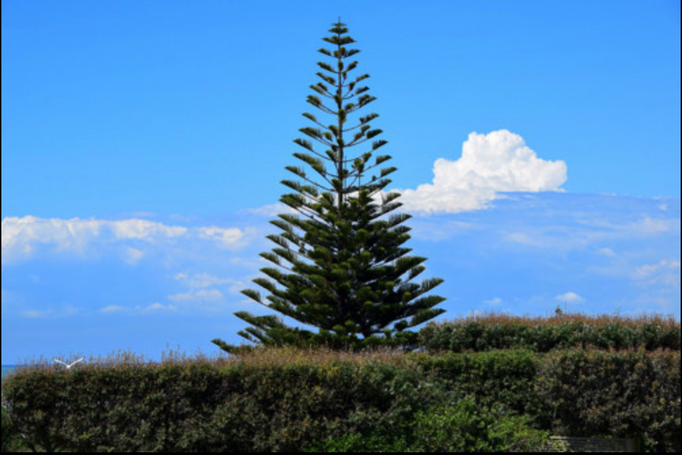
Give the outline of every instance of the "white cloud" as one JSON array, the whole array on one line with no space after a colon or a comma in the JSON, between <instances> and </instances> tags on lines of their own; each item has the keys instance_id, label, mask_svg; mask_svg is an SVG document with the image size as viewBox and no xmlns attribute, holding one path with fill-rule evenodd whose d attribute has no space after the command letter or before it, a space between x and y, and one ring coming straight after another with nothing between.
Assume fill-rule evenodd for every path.
<instances>
[{"instance_id":1,"label":"white cloud","mask_svg":"<svg viewBox=\"0 0 682 455\"><path fill-rule=\"evenodd\" d=\"M645 217L639 222L633 224L627 227L635 233L646 236L652 235L656 235L661 233L668 232L671 228L669 220L659 219L653 219L649 217Z\"/></svg>"},{"instance_id":2,"label":"white cloud","mask_svg":"<svg viewBox=\"0 0 682 455\"><path fill-rule=\"evenodd\" d=\"M505 239L510 242L525 245L539 247L543 247L547 245L546 240L542 238L533 236L522 232L515 232L506 235Z\"/></svg>"},{"instance_id":3,"label":"white cloud","mask_svg":"<svg viewBox=\"0 0 682 455\"><path fill-rule=\"evenodd\" d=\"M634 272L633 277L643 285L665 285L680 288L680 261L674 260L669 261L663 260L654 264L646 264L637 268Z\"/></svg>"},{"instance_id":4,"label":"white cloud","mask_svg":"<svg viewBox=\"0 0 682 455\"><path fill-rule=\"evenodd\" d=\"M280 203L272 204L256 208L246 209L242 210L242 212L261 216L270 217L274 217L280 214L294 214L298 213L294 209L284 204Z\"/></svg>"},{"instance_id":5,"label":"white cloud","mask_svg":"<svg viewBox=\"0 0 682 455\"><path fill-rule=\"evenodd\" d=\"M148 312L167 311L174 311L178 308L172 305L163 305L160 303L155 303L151 305L144 309L144 312Z\"/></svg>"},{"instance_id":6,"label":"white cloud","mask_svg":"<svg viewBox=\"0 0 682 455\"><path fill-rule=\"evenodd\" d=\"M4 218L1 225L2 233L2 258L3 264L8 256L30 255L39 244L52 244L57 251L69 250L82 252L91 240L100 234L101 223L93 220L80 220L42 219L30 216L20 218Z\"/></svg>"},{"instance_id":7,"label":"white cloud","mask_svg":"<svg viewBox=\"0 0 682 455\"><path fill-rule=\"evenodd\" d=\"M237 246L247 233L237 228L228 228L226 229L213 226L209 227L203 227L197 228L198 235L200 238L213 241L220 246L224 248L229 248ZM254 230L249 230L248 234L252 234Z\"/></svg>"},{"instance_id":8,"label":"white cloud","mask_svg":"<svg viewBox=\"0 0 682 455\"><path fill-rule=\"evenodd\" d=\"M567 178L567 167L563 161L548 161L538 158L536 153L526 145L523 137L505 130L500 130L485 134L471 133L463 145L461 158L455 161L439 158L434 164L434 183L421 185L416 189L399 190L403 195L400 200L406 210L430 213L441 212L453 213L484 208L492 200L498 197L497 192L527 192L558 191Z\"/></svg>"},{"instance_id":9,"label":"white cloud","mask_svg":"<svg viewBox=\"0 0 682 455\"><path fill-rule=\"evenodd\" d=\"M612 249L608 248L602 248L598 250L598 253L601 255L609 257L616 257L617 255Z\"/></svg>"},{"instance_id":10,"label":"white cloud","mask_svg":"<svg viewBox=\"0 0 682 455\"><path fill-rule=\"evenodd\" d=\"M498 297L496 297L494 298L489 300L485 300L483 303L490 306L500 306L498 305L502 304L502 299Z\"/></svg>"},{"instance_id":11,"label":"white cloud","mask_svg":"<svg viewBox=\"0 0 682 455\"><path fill-rule=\"evenodd\" d=\"M119 221L101 221L99 222L109 227L117 239L141 239L149 241L159 237L179 237L183 235L187 232L187 228L174 226L167 226L157 222L139 219L131 219Z\"/></svg>"},{"instance_id":12,"label":"white cloud","mask_svg":"<svg viewBox=\"0 0 682 455\"><path fill-rule=\"evenodd\" d=\"M121 306L115 305L110 305L106 307L105 307L100 310L100 312L105 314L118 312L125 311L128 309L126 308Z\"/></svg>"},{"instance_id":13,"label":"white cloud","mask_svg":"<svg viewBox=\"0 0 682 455\"><path fill-rule=\"evenodd\" d=\"M134 314L148 313L166 311L176 311L178 308L174 305L164 305L158 302L154 303L145 307L138 305L131 307L125 307L117 305L110 305L99 310L100 313L105 314L121 313Z\"/></svg>"},{"instance_id":14,"label":"white cloud","mask_svg":"<svg viewBox=\"0 0 682 455\"><path fill-rule=\"evenodd\" d=\"M224 297L221 291L214 289L202 289L200 290L193 290L186 293L181 293L169 296L167 297L171 300L177 302L214 302L221 301Z\"/></svg>"},{"instance_id":15,"label":"white cloud","mask_svg":"<svg viewBox=\"0 0 682 455\"><path fill-rule=\"evenodd\" d=\"M237 281L229 278L221 278L205 273L201 273L195 274L191 277L183 273L178 273L175 277L176 280L185 282L190 288L207 288L212 286L216 286L224 284L233 284Z\"/></svg>"},{"instance_id":16,"label":"white cloud","mask_svg":"<svg viewBox=\"0 0 682 455\"><path fill-rule=\"evenodd\" d=\"M51 314L48 312L36 310L27 310L22 313L24 317L35 319L42 318L49 316Z\"/></svg>"},{"instance_id":17,"label":"white cloud","mask_svg":"<svg viewBox=\"0 0 682 455\"><path fill-rule=\"evenodd\" d=\"M144 252L138 249L132 247L128 247L126 250L125 260L128 264L133 265L140 261L144 256Z\"/></svg>"},{"instance_id":18,"label":"white cloud","mask_svg":"<svg viewBox=\"0 0 682 455\"><path fill-rule=\"evenodd\" d=\"M53 308L42 310L32 309L34 310L26 310L21 313L24 317L32 319L57 318L67 317L75 315L80 312L78 309L70 305L67 305L57 309Z\"/></svg>"},{"instance_id":19,"label":"white cloud","mask_svg":"<svg viewBox=\"0 0 682 455\"><path fill-rule=\"evenodd\" d=\"M214 226L190 228L166 225L162 223L139 219L118 220L118 221L90 219L44 219L31 216L21 218L9 217L2 219L2 264L6 265L12 262L29 259L40 251L85 258L97 257L101 252L113 247L118 252L114 253L132 266L146 255L146 251L137 247L142 244L157 248L161 246L176 245L180 242L195 241L205 242L221 248L241 248L254 237L255 229L223 228Z\"/></svg>"},{"instance_id":20,"label":"white cloud","mask_svg":"<svg viewBox=\"0 0 682 455\"><path fill-rule=\"evenodd\" d=\"M556 212L540 213L536 212L535 218L541 223L521 225L522 231L512 222L511 227L501 226L501 235L507 242L531 247L552 249L554 251L565 251L590 247L609 242L635 241L635 239L658 238L675 234L679 235L680 225L679 219L656 219L645 217L635 221L620 221L616 222L597 219L601 214L593 212L594 219L586 220L574 217L570 224L562 220L558 222L550 217L556 217ZM612 249L603 247L596 251L599 255L616 258L620 256ZM525 216L530 216L527 212Z\"/></svg>"},{"instance_id":21,"label":"white cloud","mask_svg":"<svg viewBox=\"0 0 682 455\"><path fill-rule=\"evenodd\" d=\"M556 295L556 300L563 302L570 303L578 303L583 302L586 300L575 292L567 292L567 293L560 295Z\"/></svg>"}]
</instances>

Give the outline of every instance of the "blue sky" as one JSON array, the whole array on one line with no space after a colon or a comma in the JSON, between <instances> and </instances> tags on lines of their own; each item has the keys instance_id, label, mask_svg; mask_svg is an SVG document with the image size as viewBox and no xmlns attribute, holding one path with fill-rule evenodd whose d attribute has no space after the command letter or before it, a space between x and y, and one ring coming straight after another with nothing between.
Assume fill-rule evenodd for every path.
<instances>
[{"instance_id":1,"label":"blue sky","mask_svg":"<svg viewBox=\"0 0 682 455\"><path fill-rule=\"evenodd\" d=\"M411 219L413 253L428 257L427 273L446 280L437 293L446 297L444 319L486 310L543 315L564 303L576 311L680 314L680 4L675 1L466 1L280 2L272 1L26 2L9 0L2 4L2 364L42 355L101 354L122 348L157 358L166 346L213 352L212 337L236 343L243 324L231 314L240 309L263 312L239 294L263 265L257 254L271 248L266 239L287 174L303 117L322 42L331 22L341 16L358 42L360 70L368 72L377 127L383 129L395 167L392 189L399 190Z\"/></svg>"}]
</instances>

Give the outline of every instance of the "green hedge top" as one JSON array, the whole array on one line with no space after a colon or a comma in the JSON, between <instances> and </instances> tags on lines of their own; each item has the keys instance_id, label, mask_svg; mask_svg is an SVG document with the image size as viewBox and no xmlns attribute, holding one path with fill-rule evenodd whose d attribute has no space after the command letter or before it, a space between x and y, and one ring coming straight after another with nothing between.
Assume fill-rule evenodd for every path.
<instances>
[{"instance_id":1,"label":"green hedge top","mask_svg":"<svg viewBox=\"0 0 682 455\"><path fill-rule=\"evenodd\" d=\"M647 350L665 349L680 350L681 342L680 322L671 317L653 316L643 316L636 318L631 318L616 316L601 316L595 317L578 314L557 315L553 317L519 317L501 314L491 314L438 323L431 323L420 331L420 345L431 351L450 351L455 352L476 351L487 351L499 349L527 349L537 352L547 352L557 349L565 349L575 347L594 347L600 349L631 349L643 347Z\"/></svg>"}]
</instances>

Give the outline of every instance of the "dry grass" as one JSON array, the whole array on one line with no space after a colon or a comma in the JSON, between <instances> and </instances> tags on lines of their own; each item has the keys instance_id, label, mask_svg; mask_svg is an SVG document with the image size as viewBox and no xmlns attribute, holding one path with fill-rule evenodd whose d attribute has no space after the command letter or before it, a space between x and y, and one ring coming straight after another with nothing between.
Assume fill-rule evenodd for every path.
<instances>
[{"instance_id":1,"label":"dry grass","mask_svg":"<svg viewBox=\"0 0 682 455\"><path fill-rule=\"evenodd\" d=\"M469 316L453 320L446 320L434 323L437 326L467 324L473 322L491 326L508 325L547 326L552 326L577 323L592 325L596 327L601 327L616 324L631 327L639 327L647 325L655 325L665 328L680 328L680 321L675 320L673 316L667 316L655 314L630 317L618 315L602 315L594 316L581 313L567 313L548 316L516 316L508 314L491 312Z\"/></svg>"}]
</instances>

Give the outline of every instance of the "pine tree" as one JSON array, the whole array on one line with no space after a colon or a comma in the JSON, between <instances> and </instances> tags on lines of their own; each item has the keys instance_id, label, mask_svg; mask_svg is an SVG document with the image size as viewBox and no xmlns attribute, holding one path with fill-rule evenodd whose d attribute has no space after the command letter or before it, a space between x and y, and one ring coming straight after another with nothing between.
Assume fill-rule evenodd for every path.
<instances>
[{"instance_id":1,"label":"pine tree","mask_svg":"<svg viewBox=\"0 0 682 455\"><path fill-rule=\"evenodd\" d=\"M351 80L349 76L359 63L349 59L360 51L346 47L354 42L344 24L338 21L329 32L333 35L323 38L333 49L322 48L318 52L331 59L331 63L319 62L318 83L309 87L316 93L307 97L307 102L323 114L323 119L307 112L303 114L313 125L299 129L307 138L293 140L304 151L292 154L307 167L289 166L285 168L300 179L281 181L294 192L279 199L297 214L281 214L271 223L282 232L268 237L277 247L260 255L275 266L260 269L268 278L256 278L253 282L270 293L265 300L257 290L248 289L241 292L256 302L319 331L289 327L276 315L254 316L247 312L236 312L236 316L250 324L240 335L249 341L265 345L324 345L329 347L358 349L379 345L411 345L416 339L416 333L406 330L442 314L445 310L432 308L446 299L425 295L444 280L435 277L417 284L411 281L425 270L423 257L409 256L411 249L403 246L410 237L404 223L411 217L406 214L390 214L402 205L397 200L401 194L382 191L392 181L386 178L395 171L395 167L378 167L392 158L387 155L372 156L388 142L377 138L382 132L369 124L379 116L373 112L362 116L358 112L377 99L366 92L370 89L360 83L370 76L365 73ZM228 352L236 348L216 338L213 342ZM350 153L352 149L364 144L365 152ZM314 147L314 142L327 149L322 153Z\"/></svg>"}]
</instances>

